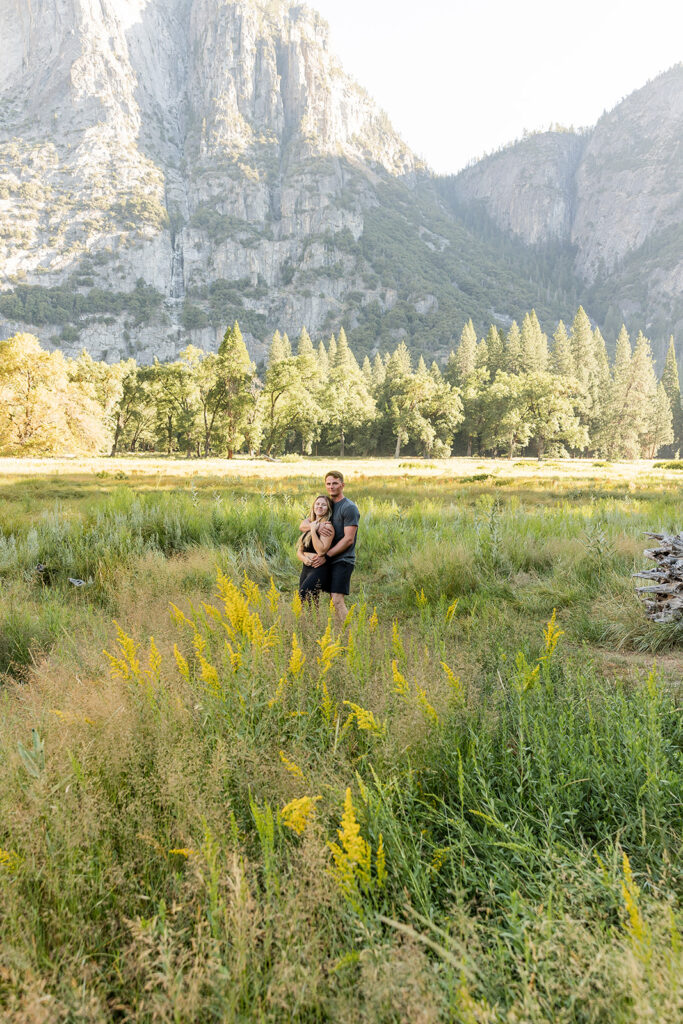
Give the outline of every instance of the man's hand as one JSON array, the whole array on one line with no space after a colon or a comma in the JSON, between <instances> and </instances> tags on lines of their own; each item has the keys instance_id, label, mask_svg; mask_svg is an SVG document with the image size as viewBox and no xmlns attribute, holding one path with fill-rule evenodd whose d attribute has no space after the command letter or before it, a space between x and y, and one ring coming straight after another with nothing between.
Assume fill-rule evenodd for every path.
<instances>
[{"instance_id":1,"label":"man's hand","mask_svg":"<svg viewBox=\"0 0 683 1024\"><path fill-rule=\"evenodd\" d=\"M311 560L307 563L312 567L317 567L321 566L325 563L326 559L325 555L316 554L309 556Z\"/></svg>"}]
</instances>

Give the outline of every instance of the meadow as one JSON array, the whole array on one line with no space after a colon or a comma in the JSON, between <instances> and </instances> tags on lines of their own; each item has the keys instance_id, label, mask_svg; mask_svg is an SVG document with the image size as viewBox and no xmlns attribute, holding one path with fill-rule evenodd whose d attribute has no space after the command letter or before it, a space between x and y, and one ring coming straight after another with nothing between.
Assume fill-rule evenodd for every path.
<instances>
[{"instance_id":1,"label":"meadow","mask_svg":"<svg viewBox=\"0 0 683 1024\"><path fill-rule=\"evenodd\" d=\"M10 1022L455 1021L463 1024L675 1021L683 1014L681 906L683 624L659 626L647 621L630 574L644 564L645 530L683 530L683 475L675 464L450 460L346 461L347 492L362 508L361 533L348 620L336 630L327 605L303 611L296 597L296 527L329 464L309 459L278 463L106 459L0 461L0 1019Z\"/></svg>"}]
</instances>

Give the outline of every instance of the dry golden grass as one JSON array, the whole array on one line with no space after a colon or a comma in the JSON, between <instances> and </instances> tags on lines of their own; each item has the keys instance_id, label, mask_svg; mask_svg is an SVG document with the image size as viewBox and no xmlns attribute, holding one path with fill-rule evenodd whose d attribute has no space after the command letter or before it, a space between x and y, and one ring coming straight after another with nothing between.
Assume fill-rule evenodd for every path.
<instances>
[{"instance_id":1,"label":"dry golden grass","mask_svg":"<svg viewBox=\"0 0 683 1024\"><path fill-rule=\"evenodd\" d=\"M38 476L90 477L100 473L114 478L117 474L138 478L157 478L160 487L172 481L186 481L192 478L226 480L233 478L276 480L298 477L321 478L330 467L340 469L349 480L373 479L377 477L400 478L456 479L488 475L491 480L535 480L550 482L554 480L637 485L648 479L660 481L681 481L681 471L654 467L654 459L604 464L591 459L575 459L554 461L460 458L424 460L410 457L397 460L389 458L339 458L334 456L275 462L238 456L232 460L123 456L115 459L105 457L79 458L0 458L0 478L24 478Z\"/></svg>"}]
</instances>

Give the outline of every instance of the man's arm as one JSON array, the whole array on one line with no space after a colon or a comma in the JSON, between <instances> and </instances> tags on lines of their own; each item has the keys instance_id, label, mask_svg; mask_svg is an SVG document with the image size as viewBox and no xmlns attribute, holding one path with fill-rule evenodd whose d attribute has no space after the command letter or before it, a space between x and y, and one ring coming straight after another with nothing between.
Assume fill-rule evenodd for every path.
<instances>
[{"instance_id":1,"label":"man's arm","mask_svg":"<svg viewBox=\"0 0 683 1024\"><path fill-rule=\"evenodd\" d=\"M327 557L332 558L340 554L352 546L355 540L358 527L356 525L352 526L345 526L343 535L337 543L327 551Z\"/></svg>"}]
</instances>

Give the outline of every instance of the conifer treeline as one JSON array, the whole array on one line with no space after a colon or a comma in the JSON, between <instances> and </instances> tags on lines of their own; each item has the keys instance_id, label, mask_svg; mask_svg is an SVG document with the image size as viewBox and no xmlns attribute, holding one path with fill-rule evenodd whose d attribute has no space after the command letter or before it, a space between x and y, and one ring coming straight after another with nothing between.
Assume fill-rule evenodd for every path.
<instances>
[{"instance_id":1,"label":"conifer treeline","mask_svg":"<svg viewBox=\"0 0 683 1024\"><path fill-rule=\"evenodd\" d=\"M492 325L484 339L478 339L470 320L444 367L413 361L403 342L392 352L358 364L343 331L315 347L304 328L293 349L287 336L276 332L261 376L250 359L237 323L227 330L217 354L188 346L176 361L139 367L133 359L111 365L93 360L85 351L77 360L43 351L35 337L21 334L0 343L0 454L39 454L153 451L203 456L248 452L272 457L293 453L401 455L401 451L435 457L457 454L594 455L610 459L652 458L663 448L672 456L683 447L683 413L673 337L661 380L657 380L649 340L640 332L633 344L622 326L611 365L603 338L580 307L569 330L560 321L549 343L533 310L506 332Z\"/></svg>"}]
</instances>

